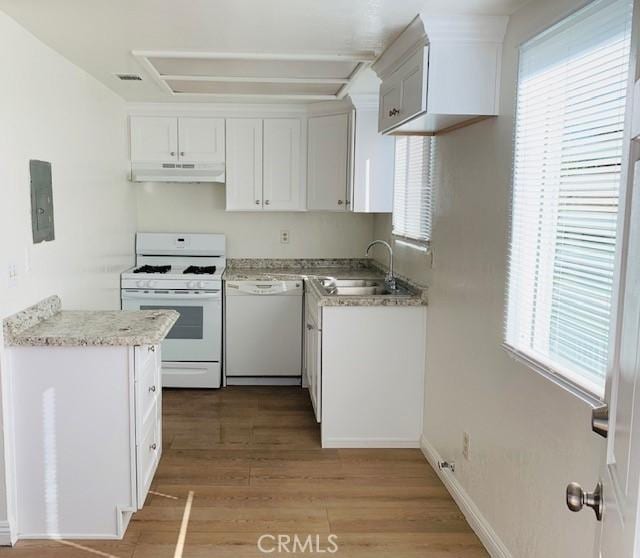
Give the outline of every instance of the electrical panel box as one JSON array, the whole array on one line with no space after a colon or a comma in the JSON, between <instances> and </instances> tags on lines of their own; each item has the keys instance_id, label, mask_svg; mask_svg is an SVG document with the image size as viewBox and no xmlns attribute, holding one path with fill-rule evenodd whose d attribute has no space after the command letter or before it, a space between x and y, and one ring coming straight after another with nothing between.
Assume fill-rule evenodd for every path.
<instances>
[{"instance_id":1,"label":"electrical panel box","mask_svg":"<svg viewBox=\"0 0 640 558\"><path fill-rule=\"evenodd\" d=\"M30 160L30 173L31 207L33 242L38 243L44 241L51 241L55 239L54 230L54 223L52 185L51 163L37 160Z\"/></svg>"}]
</instances>

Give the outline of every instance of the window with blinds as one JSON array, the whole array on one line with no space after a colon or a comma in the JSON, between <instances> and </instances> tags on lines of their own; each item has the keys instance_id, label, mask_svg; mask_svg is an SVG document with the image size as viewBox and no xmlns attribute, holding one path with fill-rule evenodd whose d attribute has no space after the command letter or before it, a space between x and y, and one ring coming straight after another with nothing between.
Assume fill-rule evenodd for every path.
<instances>
[{"instance_id":1,"label":"window with blinds","mask_svg":"<svg viewBox=\"0 0 640 558\"><path fill-rule=\"evenodd\" d=\"M522 46L520 54L516 121L509 279L505 338L507 347L524 357L536 367L598 396L603 395L607 366L616 238L617 213L623 148L623 134L629 66L632 0L596 0Z\"/></svg>"},{"instance_id":2,"label":"window with blinds","mask_svg":"<svg viewBox=\"0 0 640 558\"><path fill-rule=\"evenodd\" d=\"M431 139L426 136L398 136L395 140L395 163L392 231L394 236L416 243L425 244L430 240L431 230L431 201L432 197L431 176L432 160Z\"/></svg>"}]
</instances>

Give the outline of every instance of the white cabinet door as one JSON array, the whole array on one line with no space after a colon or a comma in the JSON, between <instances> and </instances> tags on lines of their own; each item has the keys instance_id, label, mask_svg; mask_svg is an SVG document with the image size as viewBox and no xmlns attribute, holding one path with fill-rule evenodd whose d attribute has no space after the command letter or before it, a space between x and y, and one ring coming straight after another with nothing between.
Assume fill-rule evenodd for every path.
<instances>
[{"instance_id":1,"label":"white cabinet door","mask_svg":"<svg viewBox=\"0 0 640 558\"><path fill-rule=\"evenodd\" d=\"M225 158L225 141L224 137L225 125L224 119L220 118L182 117L178 121L179 154L181 162L206 163L223 163Z\"/></svg>"},{"instance_id":2,"label":"white cabinet door","mask_svg":"<svg viewBox=\"0 0 640 558\"><path fill-rule=\"evenodd\" d=\"M382 132L390 128L401 120L400 119L402 100L402 86L398 75L395 73L387 79L382 82L380 86L380 96L378 131Z\"/></svg>"},{"instance_id":3,"label":"white cabinet door","mask_svg":"<svg viewBox=\"0 0 640 558\"><path fill-rule=\"evenodd\" d=\"M309 392L317 422L321 422L321 398L322 394L321 385L321 332L316 321L310 313L305 326L306 350L306 359L308 386Z\"/></svg>"},{"instance_id":4,"label":"white cabinet door","mask_svg":"<svg viewBox=\"0 0 640 558\"><path fill-rule=\"evenodd\" d=\"M263 182L263 174L262 153L263 140L262 129L263 123L262 119L247 119L233 118L226 120L226 207L227 211L251 211L262 210L263 204L262 190Z\"/></svg>"},{"instance_id":5,"label":"white cabinet door","mask_svg":"<svg viewBox=\"0 0 640 558\"><path fill-rule=\"evenodd\" d=\"M427 93L427 74L425 70L427 66L428 56L428 47L421 48L404 63L399 70L402 89L402 98L400 114L400 119L404 121L426 111Z\"/></svg>"},{"instance_id":6,"label":"white cabinet door","mask_svg":"<svg viewBox=\"0 0 640 558\"><path fill-rule=\"evenodd\" d=\"M374 107L365 109L357 109L355 123L355 146L353 164L352 202L350 208L352 212L373 213L391 213L393 204L393 192L395 157L395 140L393 136L378 134L378 112Z\"/></svg>"},{"instance_id":7,"label":"white cabinet door","mask_svg":"<svg viewBox=\"0 0 640 558\"><path fill-rule=\"evenodd\" d=\"M130 120L131 148L131 160L135 162L172 162L178 160L178 119L174 117L132 116Z\"/></svg>"},{"instance_id":8,"label":"white cabinet door","mask_svg":"<svg viewBox=\"0 0 640 558\"><path fill-rule=\"evenodd\" d=\"M349 199L348 192L349 174L350 130L350 114L339 114L337 115L310 117L308 125L308 173L307 177L308 185L308 210L344 211L347 207Z\"/></svg>"},{"instance_id":9,"label":"white cabinet door","mask_svg":"<svg viewBox=\"0 0 640 558\"><path fill-rule=\"evenodd\" d=\"M134 355L135 395L136 467L137 499L138 509L142 508L159 462L162 450L161 435L162 431L161 414L161 368L160 345L135 347Z\"/></svg>"},{"instance_id":10,"label":"white cabinet door","mask_svg":"<svg viewBox=\"0 0 640 558\"><path fill-rule=\"evenodd\" d=\"M274 211L292 211L305 209L305 197L304 184L301 161L301 119L266 119L263 123L263 175L264 209Z\"/></svg>"},{"instance_id":11,"label":"white cabinet door","mask_svg":"<svg viewBox=\"0 0 640 558\"><path fill-rule=\"evenodd\" d=\"M380 86L379 131L384 132L398 124L426 111L427 91L428 47L420 47L395 71L382 81Z\"/></svg>"}]
</instances>

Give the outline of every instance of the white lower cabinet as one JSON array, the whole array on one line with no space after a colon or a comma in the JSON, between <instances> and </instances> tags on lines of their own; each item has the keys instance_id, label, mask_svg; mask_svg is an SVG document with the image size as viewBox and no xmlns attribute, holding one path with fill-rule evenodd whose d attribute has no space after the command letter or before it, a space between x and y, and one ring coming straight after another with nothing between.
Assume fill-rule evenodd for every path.
<instances>
[{"instance_id":1,"label":"white lower cabinet","mask_svg":"<svg viewBox=\"0 0 640 558\"><path fill-rule=\"evenodd\" d=\"M8 350L9 368L9 387L17 489L16 520L18 538L60 538L79 539L122 538L132 514L143 507L162 452L160 346L118 347L13 347Z\"/></svg>"},{"instance_id":2,"label":"white lower cabinet","mask_svg":"<svg viewBox=\"0 0 640 558\"><path fill-rule=\"evenodd\" d=\"M304 336L304 358L305 382L308 389L317 422L321 422L322 412L322 397L321 388L322 384L321 377L322 366L321 359L322 333L319 320L320 316L316 298L308 297L305 309Z\"/></svg>"},{"instance_id":3,"label":"white lower cabinet","mask_svg":"<svg viewBox=\"0 0 640 558\"><path fill-rule=\"evenodd\" d=\"M419 447L423 421L426 329L426 307L420 306L318 306L312 295L308 298L305 310L305 376L317 420L321 423L322 448L374 448Z\"/></svg>"}]
</instances>

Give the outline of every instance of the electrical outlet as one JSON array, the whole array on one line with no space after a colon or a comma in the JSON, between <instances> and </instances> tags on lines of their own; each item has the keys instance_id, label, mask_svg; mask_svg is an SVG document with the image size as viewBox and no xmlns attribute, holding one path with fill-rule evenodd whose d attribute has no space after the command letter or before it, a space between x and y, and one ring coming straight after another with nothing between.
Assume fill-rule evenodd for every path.
<instances>
[{"instance_id":1,"label":"electrical outlet","mask_svg":"<svg viewBox=\"0 0 640 558\"><path fill-rule=\"evenodd\" d=\"M470 458L470 437L469 433L465 432L463 432L463 438L462 453L464 458L468 461Z\"/></svg>"},{"instance_id":2,"label":"electrical outlet","mask_svg":"<svg viewBox=\"0 0 640 558\"><path fill-rule=\"evenodd\" d=\"M17 267L15 263L11 263L8 267L8 286L11 287L15 287L17 283L18 273L17 271Z\"/></svg>"},{"instance_id":3,"label":"electrical outlet","mask_svg":"<svg viewBox=\"0 0 640 558\"><path fill-rule=\"evenodd\" d=\"M289 242L290 235L288 230L284 230L280 231L280 243L284 244L288 244Z\"/></svg>"}]
</instances>

